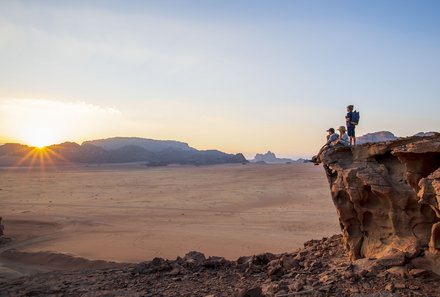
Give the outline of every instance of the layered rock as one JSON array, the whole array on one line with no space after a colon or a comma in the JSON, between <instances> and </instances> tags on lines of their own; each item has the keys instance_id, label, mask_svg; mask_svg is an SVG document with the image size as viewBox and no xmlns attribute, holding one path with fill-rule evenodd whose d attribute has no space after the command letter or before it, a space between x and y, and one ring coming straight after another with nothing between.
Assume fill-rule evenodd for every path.
<instances>
[{"instance_id":1,"label":"layered rock","mask_svg":"<svg viewBox=\"0 0 440 297\"><path fill-rule=\"evenodd\" d=\"M397 139L397 137L392 133L388 131L378 131L380 132L376 132L370 133L357 137L357 141L356 139L357 144L373 143L377 142L392 141Z\"/></svg>"},{"instance_id":2,"label":"layered rock","mask_svg":"<svg viewBox=\"0 0 440 297\"><path fill-rule=\"evenodd\" d=\"M2 237L4 233L3 234L4 226L2 224L2 217L0 217L0 239Z\"/></svg>"},{"instance_id":3,"label":"layered rock","mask_svg":"<svg viewBox=\"0 0 440 297\"><path fill-rule=\"evenodd\" d=\"M440 133L425 137L411 137L390 142L386 142L366 144L354 147L343 147L331 149L324 152L322 159L330 185L332 198L337 210L345 243L352 260L363 258L384 258L391 257L409 259L429 253L433 259L440 258Z\"/></svg>"}]
</instances>

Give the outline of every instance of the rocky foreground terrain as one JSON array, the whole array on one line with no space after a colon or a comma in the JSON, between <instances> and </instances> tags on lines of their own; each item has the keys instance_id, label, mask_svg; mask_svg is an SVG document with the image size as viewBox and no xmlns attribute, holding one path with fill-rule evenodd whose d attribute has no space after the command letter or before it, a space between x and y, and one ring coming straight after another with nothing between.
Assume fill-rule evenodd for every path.
<instances>
[{"instance_id":1,"label":"rocky foreground terrain","mask_svg":"<svg viewBox=\"0 0 440 297\"><path fill-rule=\"evenodd\" d=\"M312 240L305 243L303 248L293 252L277 255L268 253L240 258L235 261L229 261L221 257L207 257L197 252L191 252L183 257L172 261L159 258L133 265L95 270L50 272L0 283L0 296L206 296L239 296L243 297L276 296L440 296L440 289L436 284L439 280L437 276L428 270L417 268L414 263L406 263L404 258L392 257L377 260L363 259L351 262L342 244L342 236L337 235L321 240Z\"/></svg>"}]
</instances>

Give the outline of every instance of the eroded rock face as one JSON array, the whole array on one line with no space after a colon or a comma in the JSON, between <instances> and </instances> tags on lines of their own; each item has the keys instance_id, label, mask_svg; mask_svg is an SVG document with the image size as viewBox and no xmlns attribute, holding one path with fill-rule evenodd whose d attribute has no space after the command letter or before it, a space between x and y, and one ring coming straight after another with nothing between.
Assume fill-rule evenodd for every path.
<instances>
[{"instance_id":1,"label":"eroded rock face","mask_svg":"<svg viewBox=\"0 0 440 297\"><path fill-rule=\"evenodd\" d=\"M2 217L0 217L0 239L2 237L4 233L3 234L4 226L2 224Z\"/></svg>"},{"instance_id":2,"label":"eroded rock face","mask_svg":"<svg viewBox=\"0 0 440 297\"><path fill-rule=\"evenodd\" d=\"M412 137L390 142L373 143L352 147L344 147L327 150L322 158L331 189L332 198L338 213L345 243L352 260L363 258L380 258L403 254L406 259L414 258L428 252L440 260L440 133L427 137Z\"/></svg>"}]
</instances>

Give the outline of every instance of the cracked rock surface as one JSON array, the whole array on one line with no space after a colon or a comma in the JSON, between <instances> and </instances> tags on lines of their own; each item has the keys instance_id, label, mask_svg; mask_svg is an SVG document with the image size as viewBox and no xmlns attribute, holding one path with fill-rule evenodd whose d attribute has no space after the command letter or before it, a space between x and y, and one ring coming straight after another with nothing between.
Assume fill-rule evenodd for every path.
<instances>
[{"instance_id":1,"label":"cracked rock surface","mask_svg":"<svg viewBox=\"0 0 440 297\"><path fill-rule=\"evenodd\" d=\"M345 245L352 260L364 258L393 258L397 262L406 262L418 257L425 257L431 261L432 269L438 272L440 267L439 255L440 247L440 134L436 133L427 137L409 137L390 142L367 144L351 147L344 147L327 150L322 158L330 186L332 198L338 214Z\"/></svg>"}]
</instances>

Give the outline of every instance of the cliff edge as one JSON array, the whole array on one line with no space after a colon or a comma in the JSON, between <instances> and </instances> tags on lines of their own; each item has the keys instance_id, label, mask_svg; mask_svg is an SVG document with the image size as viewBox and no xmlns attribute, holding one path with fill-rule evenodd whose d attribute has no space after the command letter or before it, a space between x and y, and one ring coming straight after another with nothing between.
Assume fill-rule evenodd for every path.
<instances>
[{"instance_id":1,"label":"cliff edge","mask_svg":"<svg viewBox=\"0 0 440 297\"><path fill-rule=\"evenodd\" d=\"M338 214L345 245L352 260L363 258L390 258L406 261L422 256L432 262L434 271L440 272L440 133L425 137L411 137L394 141L366 144L353 147L342 147L330 149L324 152L322 159L331 189L331 195Z\"/></svg>"}]
</instances>

